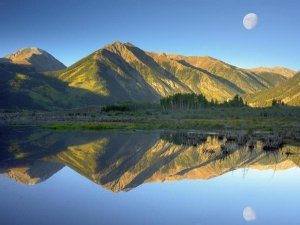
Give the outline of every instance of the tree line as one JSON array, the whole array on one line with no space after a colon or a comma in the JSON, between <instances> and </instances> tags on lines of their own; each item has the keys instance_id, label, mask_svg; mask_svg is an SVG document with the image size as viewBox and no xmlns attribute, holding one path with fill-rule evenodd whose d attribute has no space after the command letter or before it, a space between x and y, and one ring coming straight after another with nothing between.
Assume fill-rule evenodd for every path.
<instances>
[{"instance_id":1,"label":"tree line","mask_svg":"<svg viewBox=\"0 0 300 225\"><path fill-rule=\"evenodd\" d=\"M275 99L273 99L272 102L272 107L275 107L284 106L285 104L283 101Z\"/></svg>"},{"instance_id":2,"label":"tree line","mask_svg":"<svg viewBox=\"0 0 300 225\"><path fill-rule=\"evenodd\" d=\"M228 107L243 107L247 106L247 105L242 98L238 95L234 96L233 99L227 101L222 103L220 103L216 100L213 99L209 102L203 94L188 93L182 94L184 93L178 93L171 96L168 96L161 99L160 102L161 107L166 110L172 110L181 109L186 110L202 108L213 107L217 106Z\"/></svg>"}]
</instances>

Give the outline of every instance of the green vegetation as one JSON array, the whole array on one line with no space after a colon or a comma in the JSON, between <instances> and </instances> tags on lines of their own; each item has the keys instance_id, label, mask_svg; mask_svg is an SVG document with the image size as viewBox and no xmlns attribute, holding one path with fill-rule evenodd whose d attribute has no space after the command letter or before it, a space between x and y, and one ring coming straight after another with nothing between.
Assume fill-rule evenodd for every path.
<instances>
[{"instance_id":1,"label":"green vegetation","mask_svg":"<svg viewBox=\"0 0 300 225\"><path fill-rule=\"evenodd\" d=\"M58 130L97 130L116 129L133 129L138 128L133 124L129 123L115 122L106 122L98 123L82 122L72 123L74 122L66 123L54 122L56 123L47 123L39 124L39 125L53 129Z\"/></svg>"},{"instance_id":2,"label":"green vegetation","mask_svg":"<svg viewBox=\"0 0 300 225\"><path fill-rule=\"evenodd\" d=\"M193 94L183 94L179 93L174 95L163 98L160 100L160 104L163 109L167 110L184 109L188 110L190 109L194 109L202 107L206 107L210 104L213 104L207 100L204 95L200 94L199 95Z\"/></svg>"},{"instance_id":3,"label":"green vegetation","mask_svg":"<svg viewBox=\"0 0 300 225\"><path fill-rule=\"evenodd\" d=\"M300 73L298 73L279 86L260 92L256 93L252 95L246 95L246 99L250 106L257 107L262 107L271 106L274 99L279 100L285 104L288 105L296 106L300 106Z\"/></svg>"},{"instance_id":4,"label":"green vegetation","mask_svg":"<svg viewBox=\"0 0 300 225\"><path fill-rule=\"evenodd\" d=\"M147 102L143 103L129 102L122 102L124 103L109 104L111 105L103 106L101 109L102 112L107 112L105 113L112 112L126 112L124 111L131 112L135 112L143 110L143 109L150 110L156 109L159 110L159 105L155 103L151 103Z\"/></svg>"},{"instance_id":5,"label":"green vegetation","mask_svg":"<svg viewBox=\"0 0 300 225\"><path fill-rule=\"evenodd\" d=\"M239 130L247 130L251 131L255 130L264 131L281 131L289 133L294 132L299 132L299 129L295 126L293 126L293 122L288 119L277 120L272 118L261 121L257 119L180 119L182 120L174 119L169 119L165 120L157 119L148 119L144 118L146 122L77 122L58 122L36 123L32 123L36 125L48 127L53 129L82 130L93 130L116 129L180 129L187 130L191 129L200 130L224 130L228 129ZM13 123L16 125L27 124L25 123Z\"/></svg>"},{"instance_id":6,"label":"green vegetation","mask_svg":"<svg viewBox=\"0 0 300 225\"><path fill-rule=\"evenodd\" d=\"M80 88L71 87L66 83L58 79L51 75L42 73L37 73L28 67L23 65L11 64L0 64L0 86L1 90L0 101L0 109L16 111L23 110L37 110L50 111L67 108L75 108L90 105L94 105L106 102L98 95Z\"/></svg>"},{"instance_id":7,"label":"green vegetation","mask_svg":"<svg viewBox=\"0 0 300 225\"><path fill-rule=\"evenodd\" d=\"M174 95L166 97L161 99L160 102L161 107L165 110L188 110L200 108L213 107L245 107L246 105L243 100L239 95L234 96L234 98L228 101L222 103L218 103L218 101L214 100L208 101L204 95L200 94L199 95L193 94L183 94L179 93Z\"/></svg>"},{"instance_id":8,"label":"green vegetation","mask_svg":"<svg viewBox=\"0 0 300 225\"><path fill-rule=\"evenodd\" d=\"M130 111L130 108L126 105L109 105L104 107L103 106L102 111L106 112L115 111Z\"/></svg>"},{"instance_id":9,"label":"green vegetation","mask_svg":"<svg viewBox=\"0 0 300 225\"><path fill-rule=\"evenodd\" d=\"M274 99L272 101L272 107L284 106L285 105L283 101Z\"/></svg>"},{"instance_id":10,"label":"green vegetation","mask_svg":"<svg viewBox=\"0 0 300 225\"><path fill-rule=\"evenodd\" d=\"M111 106L109 111L103 111L101 107L95 108L86 108L75 110L52 112L32 112L4 113L0 114L0 121L7 121L12 125L33 125L44 126L59 130L68 129L98 130L111 129L172 129L170 130L179 129L188 130L192 129L201 130L226 130L230 129L237 130L244 130L251 134L254 131L276 131L283 134L287 137L293 137L300 133L300 109L295 107L289 107L287 106L281 107L259 108L219 106L203 107L188 110L184 109L171 110L162 109L157 105L148 105L152 107L146 107L145 104L138 105L133 103L125 105L124 107L130 111L121 111L115 106Z\"/></svg>"}]
</instances>

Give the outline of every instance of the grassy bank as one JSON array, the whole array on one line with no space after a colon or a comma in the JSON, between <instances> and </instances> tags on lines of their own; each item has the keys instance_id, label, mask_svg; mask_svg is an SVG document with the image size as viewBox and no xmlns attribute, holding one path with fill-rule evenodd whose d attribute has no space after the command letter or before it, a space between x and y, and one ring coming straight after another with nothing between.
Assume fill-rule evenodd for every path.
<instances>
[{"instance_id":1,"label":"grassy bank","mask_svg":"<svg viewBox=\"0 0 300 225\"><path fill-rule=\"evenodd\" d=\"M228 119L173 119L146 119L142 122L86 122L77 121L69 122L27 122L18 123L18 122L11 123L11 125L32 125L41 126L53 129L60 130L68 130L73 129L80 130L95 130L118 129L185 129L208 130L225 130L229 129L238 130L245 130L248 132L255 130L265 131L269 131L286 132L291 134L289 135L295 134L300 132L299 124L294 121L287 118L276 119L272 118L268 118L263 120L257 119Z\"/></svg>"},{"instance_id":2,"label":"grassy bank","mask_svg":"<svg viewBox=\"0 0 300 225\"><path fill-rule=\"evenodd\" d=\"M185 110L167 111L154 108L149 108L127 111L113 111L105 112L100 109L87 110L81 109L72 111L52 112L32 112L20 113L2 114L0 119L6 123L12 125L34 125L46 127L59 130L73 129L92 130L121 129L186 129L209 130L224 130L228 129L243 130L250 132L253 130L287 132L290 136L300 132L300 108L264 108L260 109L246 108L241 108L211 108L195 110Z\"/></svg>"}]
</instances>

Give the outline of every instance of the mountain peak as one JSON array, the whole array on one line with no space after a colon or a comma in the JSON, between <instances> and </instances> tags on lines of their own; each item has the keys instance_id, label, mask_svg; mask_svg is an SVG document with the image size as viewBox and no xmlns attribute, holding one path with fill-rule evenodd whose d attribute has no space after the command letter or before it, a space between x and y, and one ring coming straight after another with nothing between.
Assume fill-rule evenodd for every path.
<instances>
[{"instance_id":1,"label":"mountain peak","mask_svg":"<svg viewBox=\"0 0 300 225\"><path fill-rule=\"evenodd\" d=\"M114 42L105 46L104 47L104 48L115 47L123 46L124 44L122 42L117 40L117 41Z\"/></svg>"},{"instance_id":2,"label":"mountain peak","mask_svg":"<svg viewBox=\"0 0 300 225\"><path fill-rule=\"evenodd\" d=\"M55 58L49 53L39 48L33 47L29 47L31 48L22 48L15 52L5 56L5 58L9 60L12 63L25 65L29 65L33 67L34 67L37 72L44 72L49 71L60 70L66 68L62 63Z\"/></svg>"},{"instance_id":3,"label":"mountain peak","mask_svg":"<svg viewBox=\"0 0 300 225\"><path fill-rule=\"evenodd\" d=\"M100 52L104 50L106 50L114 53L119 55L123 55L124 57L124 53L127 57L132 53L129 52L131 52L130 48L135 48L135 46L129 42L123 43L119 41L115 41L114 43L107 45L104 48L100 49Z\"/></svg>"},{"instance_id":4,"label":"mountain peak","mask_svg":"<svg viewBox=\"0 0 300 225\"><path fill-rule=\"evenodd\" d=\"M123 44L121 41L117 40L116 41L112 43L112 45L116 45L116 46L120 45L124 45Z\"/></svg>"},{"instance_id":5,"label":"mountain peak","mask_svg":"<svg viewBox=\"0 0 300 225\"><path fill-rule=\"evenodd\" d=\"M129 42L122 43L122 42L117 40L117 41L114 42L105 46L104 45L104 49L118 48L127 47L136 47L135 45Z\"/></svg>"},{"instance_id":6,"label":"mountain peak","mask_svg":"<svg viewBox=\"0 0 300 225\"><path fill-rule=\"evenodd\" d=\"M135 45L129 42L125 42L127 43L123 44L129 47L137 47Z\"/></svg>"},{"instance_id":7,"label":"mountain peak","mask_svg":"<svg viewBox=\"0 0 300 225\"><path fill-rule=\"evenodd\" d=\"M17 58L22 58L27 59L31 57L32 57L33 54L41 55L42 54L50 54L45 51L35 47L30 47L28 48L22 48L13 53L10 54L5 56L5 58L11 59L13 60Z\"/></svg>"}]
</instances>

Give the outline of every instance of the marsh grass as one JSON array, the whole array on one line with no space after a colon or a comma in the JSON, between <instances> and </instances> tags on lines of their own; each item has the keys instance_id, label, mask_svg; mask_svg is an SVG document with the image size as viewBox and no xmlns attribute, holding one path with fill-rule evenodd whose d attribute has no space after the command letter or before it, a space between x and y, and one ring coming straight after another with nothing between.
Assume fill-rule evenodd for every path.
<instances>
[{"instance_id":1,"label":"marsh grass","mask_svg":"<svg viewBox=\"0 0 300 225\"><path fill-rule=\"evenodd\" d=\"M104 112L99 108L95 107L64 111L54 112L24 112L6 113L0 114L0 120L11 125L33 125L47 127L58 130L96 130L119 129L158 129L181 130L243 130L247 134L251 134L256 131L269 132L276 132L283 136L284 139L289 139L294 140L300 137L300 108L294 107L264 108L248 108L244 107L222 108L205 108L194 110L181 110L169 111L154 107L135 108L130 111L114 111Z\"/></svg>"}]
</instances>

